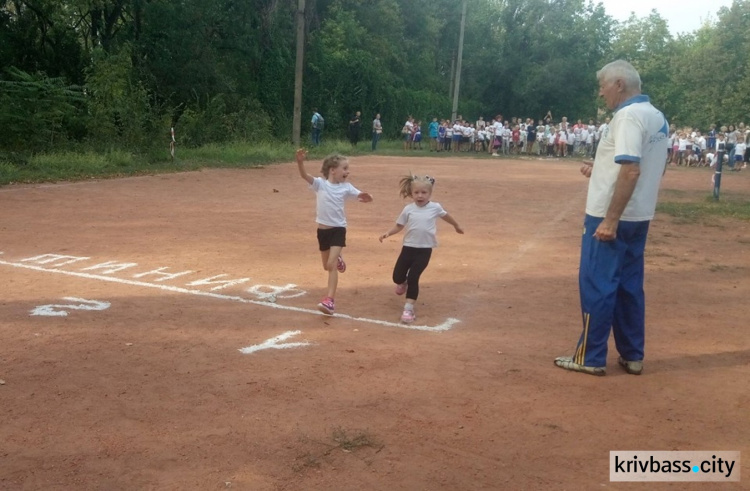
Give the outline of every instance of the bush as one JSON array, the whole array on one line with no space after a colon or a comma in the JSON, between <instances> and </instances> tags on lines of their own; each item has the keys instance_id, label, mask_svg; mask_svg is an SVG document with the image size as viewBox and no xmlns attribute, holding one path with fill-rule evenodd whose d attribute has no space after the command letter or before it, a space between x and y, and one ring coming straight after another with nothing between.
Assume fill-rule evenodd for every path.
<instances>
[{"instance_id":1,"label":"bush","mask_svg":"<svg viewBox=\"0 0 750 491\"><path fill-rule=\"evenodd\" d=\"M219 94L209 100L204 109L196 108L188 108L180 117L175 127L177 134L178 143L190 147L197 147L211 143L218 143L234 141L258 142L270 139L272 135L272 126L271 119L262 108L259 102L225 94Z\"/></svg>"}]
</instances>

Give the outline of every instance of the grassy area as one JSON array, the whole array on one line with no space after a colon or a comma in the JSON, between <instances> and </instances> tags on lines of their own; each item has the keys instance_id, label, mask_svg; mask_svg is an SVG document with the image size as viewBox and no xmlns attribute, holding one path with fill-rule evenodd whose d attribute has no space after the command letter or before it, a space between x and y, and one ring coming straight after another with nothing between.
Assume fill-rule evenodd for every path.
<instances>
[{"instance_id":1,"label":"grassy area","mask_svg":"<svg viewBox=\"0 0 750 491\"><path fill-rule=\"evenodd\" d=\"M15 183L48 182L80 180L90 178L104 178L160 172L172 172L178 170L193 170L197 167L167 160L151 163L146 156L141 156L118 150L100 153L90 152L81 153L73 152L50 153L33 155L23 160L18 159L14 161L0 160L0 185Z\"/></svg>"},{"instance_id":2,"label":"grassy area","mask_svg":"<svg viewBox=\"0 0 750 491\"><path fill-rule=\"evenodd\" d=\"M274 142L264 143L239 143L214 144L196 148L177 148L174 161L166 148L159 154L139 154L116 150L112 150L99 153L89 151L48 153L21 157L0 155L0 185L15 183L49 182L101 178L195 170L211 167L228 167L251 168L279 162L293 161L295 148L289 143ZM343 140L326 140L318 147L312 147L307 140L302 144L309 150L309 159L321 159L332 153L340 153L346 155L372 155L371 142L365 139L356 147ZM454 157L458 154L447 152L429 152L429 143L423 141L423 149L404 151L401 140L381 140L378 146L377 155L406 156ZM491 158L487 153L461 153L462 158Z\"/></svg>"},{"instance_id":3,"label":"grassy area","mask_svg":"<svg viewBox=\"0 0 750 491\"><path fill-rule=\"evenodd\" d=\"M750 220L750 201L745 197L731 195L726 193L721 195L721 200L715 201L712 195L706 195L702 200L686 201L662 201L657 206L657 211L673 216L683 223L694 223L708 220L715 217L730 218L745 220Z\"/></svg>"}]
</instances>

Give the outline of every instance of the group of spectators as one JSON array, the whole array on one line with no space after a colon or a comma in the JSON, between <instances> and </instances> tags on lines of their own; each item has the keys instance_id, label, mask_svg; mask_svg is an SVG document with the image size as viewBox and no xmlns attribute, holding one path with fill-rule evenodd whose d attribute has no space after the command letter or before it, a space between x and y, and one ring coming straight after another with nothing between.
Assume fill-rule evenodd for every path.
<instances>
[{"instance_id":1,"label":"group of spectators","mask_svg":"<svg viewBox=\"0 0 750 491\"><path fill-rule=\"evenodd\" d=\"M485 121L481 115L475 123L468 122L460 116L452 121L445 119L439 121L436 117L428 124L429 150L439 152L486 152L494 156L523 154L552 157L565 157L570 156L593 157L602 134L609 125L609 117L602 123L597 124L592 120L585 124L581 119L572 124L564 116L558 124L553 123L550 112L536 123L530 118L525 119L515 117L508 121L503 119L502 115L497 115L492 121ZM409 116L402 129L404 150L422 149L422 123Z\"/></svg>"},{"instance_id":2,"label":"group of spectators","mask_svg":"<svg viewBox=\"0 0 750 491\"><path fill-rule=\"evenodd\" d=\"M459 115L455 120L433 118L426 128L429 150L437 152L486 152L494 156L507 155L531 155L551 157L573 157L593 158L598 144L609 125L610 117L599 123L591 119L585 124L581 119L571 124L565 116L557 123L552 122L552 116L550 112L535 124L532 118L513 118L509 121L498 115L490 121L485 121L481 115L475 123L468 122ZM745 168L750 160L750 129L743 122L736 126L732 125L717 127L713 124L705 135L697 128L678 129L672 124L669 133L668 163L675 166L714 167L720 158L735 172ZM423 122L409 116L401 129L404 151L423 149ZM358 110L350 119L348 127L348 139L354 147L359 143L361 128L361 114ZM323 117L315 109L312 120L312 140L314 145L320 145L320 135L324 125ZM383 129L379 114L372 120L372 151L376 151Z\"/></svg>"},{"instance_id":3,"label":"group of spectators","mask_svg":"<svg viewBox=\"0 0 750 491\"><path fill-rule=\"evenodd\" d=\"M677 129L673 125L670 129L669 140L670 144L668 160L671 165L679 166L714 167L720 160L723 164L727 164L732 171L739 171L745 168L750 160L750 149L747 144L750 139L750 128L746 128L743 122L736 127L734 125L722 126L717 130L716 125L712 124L709 130L704 136L698 128L691 128Z\"/></svg>"}]
</instances>

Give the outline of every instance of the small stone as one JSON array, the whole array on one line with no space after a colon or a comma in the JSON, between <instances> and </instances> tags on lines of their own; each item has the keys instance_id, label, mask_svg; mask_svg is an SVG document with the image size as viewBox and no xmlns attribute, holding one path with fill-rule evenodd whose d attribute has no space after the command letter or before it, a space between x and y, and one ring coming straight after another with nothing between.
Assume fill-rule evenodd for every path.
<instances>
[{"instance_id":1,"label":"small stone","mask_svg":"<svg viewBox=\"0 0 750 491\"><path fill-rule=\"evenodd\" d=\"M0 385L5 385L6 382L4 380L0 379Z\"/></svg>"}]
</instances>

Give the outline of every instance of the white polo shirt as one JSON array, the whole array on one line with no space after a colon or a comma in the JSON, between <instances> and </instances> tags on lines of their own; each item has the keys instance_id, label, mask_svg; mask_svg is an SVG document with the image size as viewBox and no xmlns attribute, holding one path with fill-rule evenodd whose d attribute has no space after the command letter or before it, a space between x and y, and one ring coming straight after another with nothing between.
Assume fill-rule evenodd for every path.
<instances>
[{"instance_id":1,"label":"white polo shirt","mask_svg":"<svg viewBox=\"0 0 750 491\"><path fill-rule=\"evenodd\" d=\"M669 125L664 115L651 104L648 96L640 94L622 103L616 110L608 128L604 129L597 151L588 190L586 206L586 214L596 217L605 217L614 192L621 162L634 162L640 165L640 175L633 194L620 219L624 221L650 221L654 215L660 182L666 165Z\"/></svg>"},{"instance_id":2,"label":"white polo shirt","mask_svg":"<svg viewBox=\"0 0 750 491\"><path fill-rule=\"evenodd\" d=\"M413 203L405 206L396 223L405 227L405 234L403 244L405 246L417 248L432 248L437 247L436 232L437 228L436 223L437 218L443 217L448 214L439 203L431 201L421 207Z\"/></svg>"},{"instance_id":3,"label":"white polo shirt","mask_svg":"<svg viewBox=\"0 0 750 491\"><path fill-rule=\"evenodd\" d=\"M347 225L344 207L345 201L357 198L361 192L350 183L346 182L335 184L321 177L315 177L309 187L317 194L317 212L316 223L333 227L346 227Z\"/></svg>"}]
</instances>

